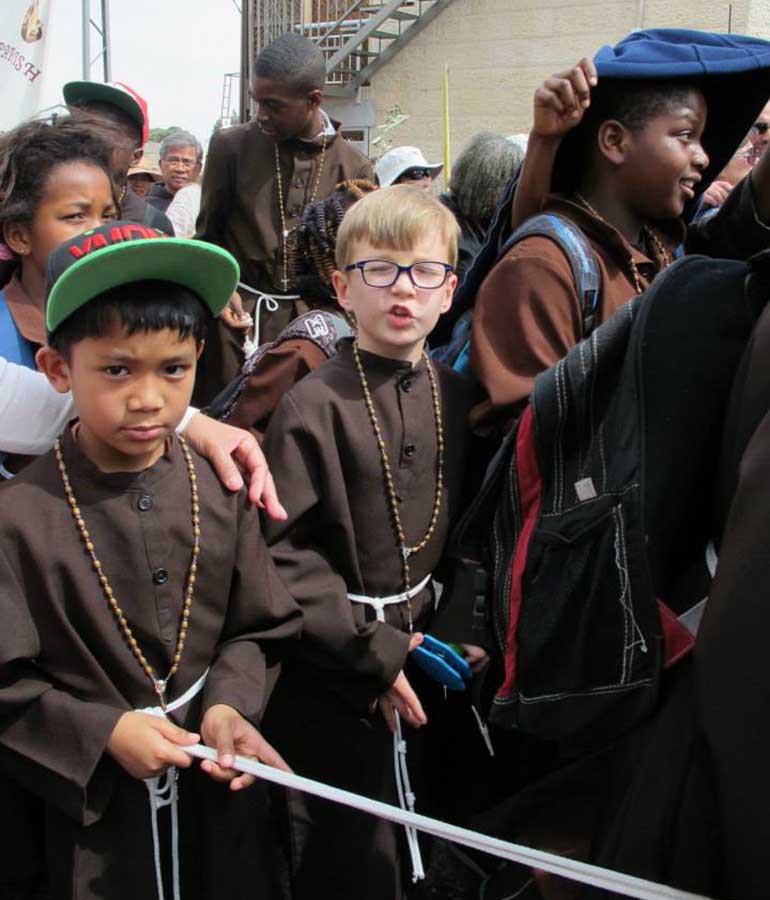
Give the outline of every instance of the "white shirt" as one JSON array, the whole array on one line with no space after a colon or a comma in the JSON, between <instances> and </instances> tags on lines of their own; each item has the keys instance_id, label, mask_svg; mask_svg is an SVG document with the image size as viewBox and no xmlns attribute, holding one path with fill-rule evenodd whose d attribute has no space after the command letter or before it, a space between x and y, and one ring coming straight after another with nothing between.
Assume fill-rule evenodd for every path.
<instances>
[{"instance_id":1,"label":"white shirt","mask_svg":"<svg viewBox=\"0 0 770 900\"><path fill-rule=\"evenodd\" d=\"M201 200L201 186L197 183L192 183L178 190L166 210L165 214L172 223L176 238L192 238L195 234L197 218L200 210Z\"/></svg>"},{"instance_id":2,"label":"white shirt","mask_svg":"<svg viewBox=\"0 0 770 900\"><path fill-rule=\"evenodd\" d=\"M44 375L27 367L9 362L0 356L0 452L39 455L49 450L70 419L77 415L70 393L60 394L54 390ZM183 431L197 410L190 406L177 430Z\"/></svg>"}]
</instances>

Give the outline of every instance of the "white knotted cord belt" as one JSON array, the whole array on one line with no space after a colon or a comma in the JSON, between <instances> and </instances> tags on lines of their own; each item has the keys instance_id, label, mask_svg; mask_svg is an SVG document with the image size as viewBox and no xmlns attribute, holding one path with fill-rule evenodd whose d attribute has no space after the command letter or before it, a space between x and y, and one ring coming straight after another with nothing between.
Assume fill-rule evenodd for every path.
<instances>
[{"instance_id":1,"label":"white knotted cord belt","mask_svg":"<svg viewBox=\"0 0 770 900\"><path fill-rule=\"evenodd\" d=\"M165 900L163 883L158 822L158 811L166 806L170 806L171 824L172 867L173 900L180 900L179 842L177 768L171 765L162 775L144 780L149 796L158 900ZM167 718L168 714L186 705L203 689L209 670L207 669L197 681L181 696L167 705L165 711L159 706L140 709L136 711L161 718Z\"/></svg>"},{"instance_id":2,"label":"white knotted cord belt","mask_svg":"<svg viewBox=\"0 0 770 900\"><path fill-rule=\"evenodd\" d=\"M287 788L304 792L384 819L494 856L596 887L641 900L711 900L706 897L586 863L494 838L406 810L310 779L282 771L237 755L232 768ZM199 744L181 748L193 757L217 761L217 751Z\"/></svg>"},{"instance_id":3,"label":"white knotted cord belt","mask_svg":"<svg viewBox=\"0 0 770 900\"><path fill-rule=\"evenodd\" d=\"M415 813L415 795L411 788L406 758L407 752L407 745L402 733L401 718L395 709L396 730L393 734L394 771L400 809ZM403 603L414 598L427 586L433 574L429 573L423 580L408 591L382 598L369 597L351 593L347 594L348 599L353 602L367 605L375 609L377 621L385 622L385 608L390 605ZM413 883L426 878L416 829L406 826L405 832L412 865L412 879Z\"/></svg>"},{"instance_id":4,"label":"white knotted cord belt","mask_svg":"<svg viewBox=\"0 0 770 900\"><path fill-rule=\"evenodd\" d=\"M263 302L268 312L273 313L278 310L281 302L293 302L302 298L297 294L272 294L261 291L242 282L238 282L238 287L258 297L253 320L253 334L245 337L243 345L243 352L246 360L260 347L260 315Z\"/></svg>"}]
</instances>

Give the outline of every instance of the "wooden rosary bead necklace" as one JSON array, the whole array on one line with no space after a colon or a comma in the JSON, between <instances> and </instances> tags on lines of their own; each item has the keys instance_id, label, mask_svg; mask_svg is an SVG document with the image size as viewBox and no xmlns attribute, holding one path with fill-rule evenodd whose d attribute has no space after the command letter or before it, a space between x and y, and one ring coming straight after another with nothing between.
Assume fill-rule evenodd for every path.
<instances>
[{"instance_id":1,"label":"wooden rosary bead necklace","mask_svg":"<svg viewBox=\"0 0 770 900\"><path fill-rule=\"evenodd\" d=\"M54 450L66 497L78 530L110 608L135 658L152 683L162 709L166 710L166 691L169 681L179 668L185 644L189 623L200 550L200 510L194 461L184 438L179 435L178 439L187 466L191 492L193 543L191 559L184 594L184 600L173 663L165 679L159 679L143 653L110 585L101 563L96 555L95 547L72 489L63 457L60 440L56 441Z\"/></svg>"},{"instance_id":2,"label":"wooden rosary bead necklace","mask_svg":"<svg viewBox=\"0 0 770 900\"><path fill-rule=\"evenodd\" d=\"M413 632L413 621L411 600L408 596L411 586L410 557L424 549L432 538L435 532L440 514L443 489L444 445L442 415L438 385L434 370L427 354L422 351L430 383L436 428L437 448L436 475L436 488L432 515L427 529L422 539L414 546L408 546L400 515L391 467L386 447L362 363L357 339L353 343L353 354L367 410L378 446L397 546L401 556L404 591L407 596L407 605L409 632Z\"/></svg>"},{"instance_id":3,"label":"wooden rosary bead necklace","mask_svg":"<svg viewBox=\"0 0 770 900\"><path fill-rule=\"evenodd\" d=\"M670 254L665 248L659 238L652 229L645 225L641 227L643 233L654 247L659 256L661 264L661 271L670 265L672 261ZM640 273L633 257L629 257L629 265L635 289L637 294L641 294L644 289ZM606 225L610 225L587 200L580 194L576 192L575 196L580 203L600 221Z\"/></svg>"},{"instance_id":4,"label":"wooden rosary bead necklace","mask_svg":"<svg viewBox=\"0 0 770 900\"><path fill-rule=\"evenodd\" d=\"M277 141L274 145L279 208L282 240L282 262L283 276L281 281L284 292L288 290L289 283L288 270L288 240L291 230L287 227L278 145ZM322 143L318 168L312 193L307 205L311 205L315 202L318 191L323 170L327 145L327 136L324 132L322 139Z\"/></svg>"}]
</instances>

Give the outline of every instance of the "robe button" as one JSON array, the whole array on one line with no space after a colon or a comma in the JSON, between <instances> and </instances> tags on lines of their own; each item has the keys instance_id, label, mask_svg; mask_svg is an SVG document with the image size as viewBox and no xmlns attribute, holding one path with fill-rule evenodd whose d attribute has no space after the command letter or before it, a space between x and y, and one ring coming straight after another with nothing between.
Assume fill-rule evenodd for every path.
<instances>
[{"instance_id":1,"label":"robe button","mask_svg":"<svg viewBox=\"0 0 770 900\"><path fill-rule=\"evenodd\" d=\"M413 457L416 451L416 447L414 443L409 443L404 446L404 455L408 458Z\"/></svg>"},{"instance_id":2,"label":"robe button","mask_svg":"<svg viewBox=\"0 0 770 900\"><path fill-rule=\"evenodd\" d=\"M148 511L152 508L153 504L152 498L147 495L142 495L137 502L138 509L141 511Z\"/></svg>"},{"instance_id":3,"label":"robe button","mask_svg":"<svg viewBox=\"0 0 770 900\"><path fill-rule=\"evenodd\" d=\"M413 386L413 380L409 377L405 377L401 382L402 390L406 392L410 392Z\"/></svg>"},{"instance_id":4,"label":"robe button","mask_svg":"<svg viewBox=\"0 0 770 900\"><path fill-rule=\"evenodd\" d=\"M157 585L161 585L165 584L168 580L169 576L167 570L163 568L159 568L153 572L152 578L153 582Z\"/></svg>"}]
</instances>

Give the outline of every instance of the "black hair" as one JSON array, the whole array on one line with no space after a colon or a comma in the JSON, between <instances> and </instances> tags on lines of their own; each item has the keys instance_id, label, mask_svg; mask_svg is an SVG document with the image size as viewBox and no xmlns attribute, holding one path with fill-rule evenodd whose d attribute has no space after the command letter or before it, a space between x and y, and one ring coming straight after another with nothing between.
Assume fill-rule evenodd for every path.
<instances>
[{"instance_id":1,"label":"black hair","mask_svg":"<svg viewBox=\"0 0 770 900\"><path fill-rule=\"evenodd\" d=\"M178 332L180 341L192 336L197 344L204 340L208 324L213 318L209 310L195 293L179 285L165 281L145 280L116 286L84 304L61 323L57 329L48 335L48 344L68 359L73 346L84 339L101 337L117 326L122 326L129 335L144 332L155 332L167 329Z\"/></svg>"},{"instance_id":2,"label":"black hair","mask_svg":"<svg viewBox=\"0 0 770 900\"><path fill-rule=\"evenodd\" d=\"M560 147L554 174L554 191L571 192L577 188L596 143L596 137L602 124L610 120L616 120L632 132L641 131L654 119L688 102L693 92L702 92L702 87L696 80L670 79L607 79L601 80L591 95L591 103L581 122L565 139Z\"/></svg>"},{"instance_id":3,"label":"black hair","mask_svg":"<svg viewBox=\"0 0 770 900\"><path fill-rule=\"evenodd\" d=\"M140 123L126 111L114 104L107 101L97 101L86 101L74 105L75 109L80 110L95 118L107 120L110 125L120 131L132 144L132 149L140 149L143 145L143 129Z\"/></svg>"},{"instance_id":4,"label":"black hair","mask_svg":"<svg viewBox=\"0 0 770 900\"><path fill-rule=\"evenodd\" d=\"M60 165L76 162L83 162L102 169L110 180L117 208L118 202L111 170L112 150L122 138L97 119L80 113L58 117L52 120L30 120L0 136L0 238L3 226L13 223L30 223L45 192L51 172Z\"/></svg>"},{"instance_id":5,"label":"black hair","mask_svg":"<svg viewBox=\"0 0 770 900\"><path fill-rule=\"evenodd\" d=\"M331 284L331 276L337 267L335 257L337 235L345 214L352 205L367 194L377 189L376 185L366 179L354 179L339 183L329 197L309 205L304 209L299 225L295 232L295 245L291 257L294 261L293 278L296 290L310 307L336 306L336 302Z\"/></svg>"},{"instance_id":6,"label":"black hair","mask_svg":"<svg viewBox=\"0 0 770 900\"><path fill-rule=\"evenodd\" d=\"M254 73L256 77L266 78L283 84L290 92L300 94L323 89L326 76L326 64L324 54L316 43L294 32L281 35L265 47L259 54L256 60Z\"/></svg>"},{"instance_id":7,"label":"black hair","mask_svg":"<svg viewBox=\"0 0 770 900\"><path fill-rule=\"evenodd\" d=\"M601 123L614 118L631 131L638 131L644 128L652 119L688 102L693 91L703 90L694 81L672 80L634 80L608 79L601 84L601 90L597 88L592 96L592 104L586 114L586 118L596 131Z\"/></svg>"}]
</instances>

